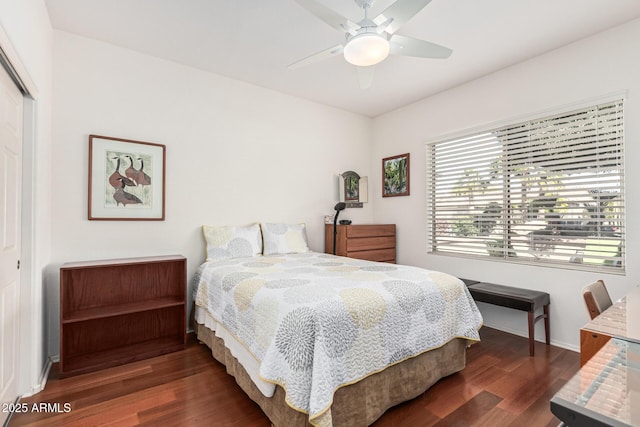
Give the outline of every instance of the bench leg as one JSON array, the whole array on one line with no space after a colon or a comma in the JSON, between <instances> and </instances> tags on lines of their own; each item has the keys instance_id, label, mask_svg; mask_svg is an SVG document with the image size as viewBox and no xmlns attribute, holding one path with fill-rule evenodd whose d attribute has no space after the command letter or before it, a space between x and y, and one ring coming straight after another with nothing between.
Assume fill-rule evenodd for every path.
<instances>
[{"instance_id":1,"label":"bench leg","mask_svg":"<svg viewBox=\"0 0 640 427\"><path fill-rule=\"evenodd\" d=\"M549 305L545 305L543 308L543 314L537 317L534 316L535 312L531 311L528 312L528 319L529 341L529 352L530 356L534 356L535 338L535 323L542 318L544 319L545 333L545 337L546 345L550 345L550 330L549 309Z\"/></svg>"},{"instance_id":2,"label":"bench leg","mask_svg":"<svg viewBox=\"0 0 640 427\"><path fill-rule=\"evenodd\" d=\"M534 312L529 310L528 315L528 320L529 342L529 353L532 358L534 356L535 338L535 331L534 326L535 322L534 317Z\"/></svg>"},{"instance_id":3,"label":"bench leg","mask_svg":"<svg viewBox=\"0 0 640 427\"><path fill-rule=\"evenodd\" d=\"M546 345L550 345L550 328L549 309L549 305L545 305L543 306L544 316L545 336L546 341Z\"/></svg>"}]
</instances>

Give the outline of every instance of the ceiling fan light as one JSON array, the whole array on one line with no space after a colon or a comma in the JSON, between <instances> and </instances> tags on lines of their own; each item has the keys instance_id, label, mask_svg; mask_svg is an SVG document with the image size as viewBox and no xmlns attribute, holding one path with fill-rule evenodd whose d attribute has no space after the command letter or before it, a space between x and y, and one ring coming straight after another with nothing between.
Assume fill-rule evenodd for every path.
<instances>
[{"instance_id":1,"label":"ceiling fan light","mask_svg":"<svg viewBox=\"0 0 640 427\"><path fill-rule=\"evenodd\" d=\"M369 66L374 65L382 61L388 56L390 48L389 43L384 36L374 33L364 33L354 37L348 42L344 48L344 56L347 62L357 66Z\"/></svg>"}]
</instances>

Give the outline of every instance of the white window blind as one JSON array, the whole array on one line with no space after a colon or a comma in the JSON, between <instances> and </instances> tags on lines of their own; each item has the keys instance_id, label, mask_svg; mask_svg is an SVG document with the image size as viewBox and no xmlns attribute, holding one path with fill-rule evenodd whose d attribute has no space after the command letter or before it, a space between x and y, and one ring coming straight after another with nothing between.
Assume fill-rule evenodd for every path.
<instances>
[{"instance_id":1,"label":"white window blind","mask_svg":"<svg viewBox=\"0 0 640 427\"><path fill-rule=\"evenodd\" d=\"M430 252L492 258L509 261L613 271L624 271L625 244L623 141L623 100L615 101L539 119L505 126L489 131L427 145L428 248Z\"/></svg>"}]
</instances>

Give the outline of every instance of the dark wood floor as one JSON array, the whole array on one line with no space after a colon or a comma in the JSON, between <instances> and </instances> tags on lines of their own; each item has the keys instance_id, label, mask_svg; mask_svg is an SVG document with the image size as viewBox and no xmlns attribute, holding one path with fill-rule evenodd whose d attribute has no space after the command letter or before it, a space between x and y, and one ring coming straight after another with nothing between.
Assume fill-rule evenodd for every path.
<instances>
[{"instance_id":1,"label":"dark wood floor","mask_svg":"<svg viewBox=\"0 0 640 427\"><path fill-rule=\"evenodd\" d=\"M247 398L221 364L215 361L206 347L191 340L186 350L123 366L65 379L58 379L55 364L44 391L21 402L26 404L27 412L14 414L8 426L74 426L131 425L260 427L270 427L269 422L257 405ZM388 410L374 425L378 427L397 426L556 426L560 423L549 411L549 399L579 369L579 353L536 343L536 357L528 357L528 343L526 339L485 327L481 330L481 342L468 349L467 367L461 372L443 379L418 398ZM71 408L65 413L65 403Z\"/></svg>"}]
</instances>

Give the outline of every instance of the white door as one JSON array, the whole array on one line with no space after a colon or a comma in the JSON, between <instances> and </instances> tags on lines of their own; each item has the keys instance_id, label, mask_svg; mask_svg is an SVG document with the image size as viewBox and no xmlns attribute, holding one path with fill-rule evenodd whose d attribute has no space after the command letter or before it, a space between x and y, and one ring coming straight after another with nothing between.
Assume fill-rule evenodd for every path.
<instances>
[{"instance_id":1,"label":"white door","mask_svg":"<svg viewBox=\"0 0 640 427\"><path fill-rule=\"evenodd\" d=\"M22 144L23 114L23 97L3 67L0 66L0 405L0 426L8 416L6 404L13 403L18 395L17 389L19 322L19 275L21 199Z\"/></svg>"}]
</instances>

